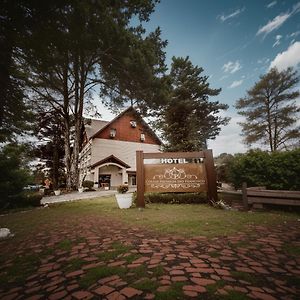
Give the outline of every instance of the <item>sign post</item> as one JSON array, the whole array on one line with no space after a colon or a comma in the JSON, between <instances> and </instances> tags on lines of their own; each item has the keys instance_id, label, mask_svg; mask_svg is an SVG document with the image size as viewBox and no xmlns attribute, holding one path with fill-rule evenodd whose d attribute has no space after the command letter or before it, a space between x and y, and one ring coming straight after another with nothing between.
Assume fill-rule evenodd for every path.
<instances>
[{"instance_id":1,"label":"sign post","mask_svg":"<svg viewBox=\"0 0 300 300\"><path fill-rule=\"evenodd\" d=\"M145 207L144 194L146 192L201 192L206 191L209 199L218 200L217 191L216 176L213 159L212 150L204 150L206 151L194 152L175 152L153 153L143 153L143 151L136 151L137 181L137 205L140 209ZM160 159L161 164L144 164L144 159Z\"/></svg>"}]
</instances>

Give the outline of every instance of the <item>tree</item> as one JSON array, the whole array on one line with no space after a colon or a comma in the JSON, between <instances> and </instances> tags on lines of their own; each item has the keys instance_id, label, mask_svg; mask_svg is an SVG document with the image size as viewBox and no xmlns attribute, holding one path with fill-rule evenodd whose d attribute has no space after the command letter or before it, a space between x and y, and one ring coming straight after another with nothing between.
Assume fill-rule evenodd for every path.
<instances>
[{"instance_id":1,"label":"tree","mask_svg":"<svg viewBox=\"0 0 300 300\"><path fill-rule=\"evenodd\" d=\"M40 24L40 31L34 31L31 37L31 48L28 46L29 51L24 51L20 61L31 75L28 84L34 93L34 98L37 105L50 107L56 111L62 118L64 125L65 162L68 188L78 186L78 164L82 138L81 134L84 108L88 105L93 88L97 86L108 93L121 94L126 93L137 98L145 98L145 92L141 90L154 86L157 81L157 72L153 70L161 63L161 59L156 53L161 46L158 32L143 36L144 31L141 25L133 28L130 23L131 18L135 16L142 22L148 20L150 14L153 10L156 0L122 1L105 2L101 1L64 1L58 6L50 7L50 13L52 19ZM35 16L36 11L32 11L32 15Z\"/></svg>"},{"instance_id":2,"label":"tree","mask_svg":"<svg viewBox=\"0 0 300 300\"><path fill-rule=\"evenodd\" d=\"M19 145L15 143L5 145L0 151L0 170L1 168L0 177L0 209L7 207L13 202L18 200L18 196L22 191L24 186L29 183L31 179L29 169L27 164L28 162L28 147L25 145Z\"/></svg>"},{"instance_id":3,"label":"tree","mask_svg":"<svg viewBox=\"0 0 300 300\"><path fill-rule=\"evenodd\" d=\"M36 157L40 158L43 164L41 167L45 168L46 166L49 170L49 176L52 182L54 190L58 188L64 181L64 166L63 162L64 154L63 126L63 123L60 116L51 111L47 112L40 112L37 119L38 121L36 125L36 133L39 138L44 142L35 148Z\"/></svg>"},{"instance_id":4,"label":"tree","mask_svg":"<svg viewBox=\"0 0 300 300\"><path fill-rule=\"evenodd\" d=\"M202 75L203 69L192 64L188 57L184 58L180 58L173 57L170 74L167 76L169 85L168 101L160 113L160 119L159 126L161 129L164 137L167 141L165 149L169 151L196 151L206 148L206 143L208 139L213 139L219 134L222 125L226 125L230 119L219 117L220 110L226 110L228 106L217 101L213 102L209 101L209 97L218 95L221 89L210 89L208 81L208 77Z\"/></svg>"},{"instance_id":5,"label":"tree","mask_svg":"<svg viewBox=\"0 0 300 300\"><path fill-rule=\"evenodd\" d=\"M32 115L30 111L30 106L26 99L25 84L24 80L26 76L21 70L18 65L16 59L22 47L22 43L27 37L26 33L32 30L29 20L30 16L26 8L24 1L6 0L2 0L0 7L0 142L13 141L16 135L21 134L30 129L30 125L28 121L32 121ZM32 1L27 1L27 5L30 5Z\"/></svg>"},{"instance_id":6,"label":"tree","mask_svg":"<svg viewBox=\"0 0 300 300\"><path fill-rule=\"evenodd\" d=\"M300 94L296 87L299 82L299 78L296 71L291 68L280 72L275 67L265 75L261 76L259 81L247 92L247 96L238 100L235 107L239 110L238 113L246 118L245 122L239 123L242 127L242 134L245 138L244 140L246 144L251 145L256 142L260 142L265 145L268 145L270 151L274 151L283 149L287 149L300 138L300 126L296 124L299 117L300 107L296 104L295 100Z\"/></svg>"}]
</instances>

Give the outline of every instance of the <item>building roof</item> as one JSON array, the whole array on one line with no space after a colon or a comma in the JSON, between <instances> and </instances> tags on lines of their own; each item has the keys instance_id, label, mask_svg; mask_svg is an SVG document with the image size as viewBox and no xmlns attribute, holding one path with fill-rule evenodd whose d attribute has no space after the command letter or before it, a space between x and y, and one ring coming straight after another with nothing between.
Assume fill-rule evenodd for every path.
<instances>
[{"instance_id":1,"label":"building roof","mask_svg":"<svg viewBox=\"0 0 300 300\"><path fill-rule=\"evenodd\" d=\"M101 129L105 127L109 122L109 121L100 120L92 119L86 119L85 122L85 129L88 140L97 132Z\"/></svg>"},{"instance_id":2,"label":"building roof","mask_svg":"<svg viewBox=\"0 0 300 300\"><path fill-rule=\"evenodd\" d=\"M120 118L125 114L129 112L130 112L134 113L139 120L146 129L147 131L157 142L160 146L163 143L160 139L151 128L143 119L133 106L130 106L111 121L110 122L97 120L92 120L91 127L89 134L87 132L87 135L88 139L92 139L100 133L105 129L113 124L116 120ZM97 121L95 122L93 124L93 121Z\"/></svg>"},{"instance_id":3,"label":"building roof","mask_svg":"<svg viewBox=\"0 0 300 300\"><path fill-rule=\"evenodd\" d=\"M115 163L122 166L126 168L130 168L130 166L124 162L113 155L111 155L95 163L91 166L91 168L95 168L97 166L107 163Z\"/></svg>"}]
</instances>

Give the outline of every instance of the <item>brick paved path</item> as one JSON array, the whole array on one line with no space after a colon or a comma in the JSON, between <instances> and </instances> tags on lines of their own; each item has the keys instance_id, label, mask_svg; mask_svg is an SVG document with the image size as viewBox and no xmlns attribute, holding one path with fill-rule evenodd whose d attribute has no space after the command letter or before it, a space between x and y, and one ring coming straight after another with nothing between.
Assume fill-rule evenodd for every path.
<instances>
[{"instance_id":1,"label":"brick paved path","mask_svg":"<svg viewBox=\"0 0 300 300\"><path fill-rule=\"evenodd\" d=\"M139 228L129 228L108 219L82 218L58 224L49 232L47 225L29 240L20 241L17 247L12 250L10 240L0 242L1 252L5 254L13 253L12 258L16 256L28 258L27 270L23 268L18 271L23 273L23 279L0 284L0 299L110 299L177 299L221 299L225 296L242 293L245 297L236 299L299 299L300 291L300 257L287 254L282 247L286 244L300 246L299 223L286 224L269 229L262 227L254 227L249 229L248 233L242 233L237 236L208 239L204 237L185 239L181 237L159 235L147 232L142 234ZM0 280L12 264L13 258L0 265ZM162 297L168 290L179 287L181 295L177 296ZM38 255L39 261L33 260L32 254Z\"/></svg>"}]
</instances>

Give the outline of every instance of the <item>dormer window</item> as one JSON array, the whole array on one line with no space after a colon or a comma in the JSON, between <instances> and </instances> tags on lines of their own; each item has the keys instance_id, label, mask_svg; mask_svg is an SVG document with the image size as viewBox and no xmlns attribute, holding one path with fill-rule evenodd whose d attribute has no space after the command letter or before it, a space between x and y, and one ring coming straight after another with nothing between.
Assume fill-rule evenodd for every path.
<instances>
[{"instance_id":1,"label":"dormer window","mask_svg":"<svg viewBox=\"0 0 300 300\"><path fill-rule=\"evenodd\" d=\"M136 128L137 124L138 123L134 120L132 120L131 119L130 124L132 128Z\"/></svg>"},{"instance_id":2,"label":"dormer window","mask_svg":"<svg viewBox=\"0 0 300 300\"><path fill-rule=\"evenodd\" d=\"M141 133L140 139L143 143L145 140L145 134L143 133Z\"/></svg>"},{"instance_id":3,"label":"dormer window","mask_svg":"<svg viewBox=\"0 0 300 300\"><path fill-rule=\"evenodd\" d=\"M113 138L116 136L116 129L115 128L111 128L110 131L110 137Z\"/></svg>"}]
</instances>

